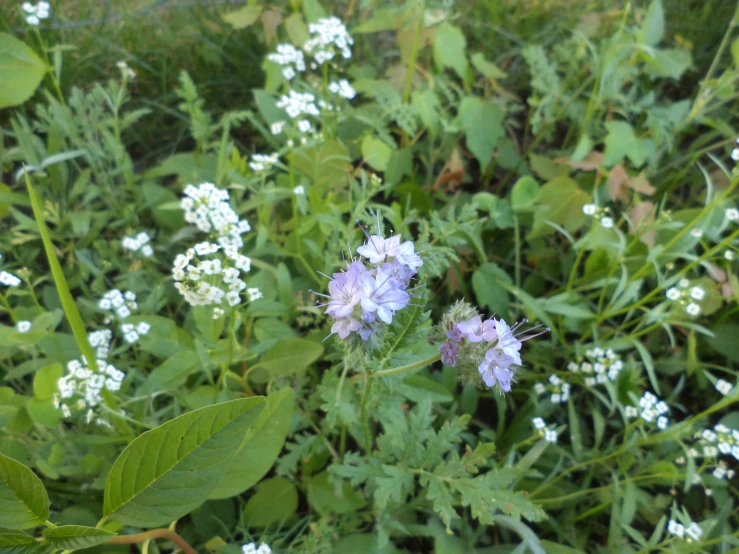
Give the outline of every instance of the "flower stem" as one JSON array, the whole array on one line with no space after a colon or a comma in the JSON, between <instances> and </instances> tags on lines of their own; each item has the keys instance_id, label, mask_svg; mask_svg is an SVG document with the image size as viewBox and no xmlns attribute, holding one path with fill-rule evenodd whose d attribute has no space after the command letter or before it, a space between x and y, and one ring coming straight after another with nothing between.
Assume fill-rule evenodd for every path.
<instances>
[{"instance_id":1,"label":"flower stem","mask_svg":"<svg viewBox=\"0 0 739 554\"><path fill-rule=\"evenodd\" d=\"M374 372L371 376L371 378L383 377L401 373L429 365L441 359L441 353L438 352L428 358L399 367Z\"/></svg>"},{"instance_id":2,"label":"flower stem","mask_svg":"<svg viewBox=\"0 0 739 554\"><path fill-rule=\"evenodd\" d=\"M373 375L370 368L363 364L365 371L365 381L360 406L360 418L365 439L365 448L368 454L372 449L372 440L367 414L366 407L373 381L374 383Z\"/></svg>"},{"instance_id":3,"label":"flower stem","mask_svg":"<svg viewBox=\"0 0 739 554\"><path fill-rule=\"evenodd\" d=\"M145 542L152 539L165 539L175 544L180 550L186 554L198 554L196 550L191 546L178 534L174 531L162 528L152 530L145 532L132 535L122 536L117 536L110 539L106 544L133 544Z\"/></svg>"}]
</instances>

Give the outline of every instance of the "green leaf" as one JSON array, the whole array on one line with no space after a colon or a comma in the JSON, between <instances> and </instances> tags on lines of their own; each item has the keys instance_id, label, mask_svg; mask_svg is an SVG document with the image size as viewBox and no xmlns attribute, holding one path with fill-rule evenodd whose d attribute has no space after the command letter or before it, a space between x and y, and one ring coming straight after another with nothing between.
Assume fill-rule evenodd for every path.
<instances>
[{"instance_id":1,"label":"green leaf","mask_svg":"<svg viewBox=\"0 0 739 554\"><path fill-rule=\"evenodd\" d=\"M680 79L684 72L691 66L692 60L690 52L685 49L673 48L655 50L652 56L645 56L645 65L644 69L647 74L654 78L668 78L676 80Z\"/></svg>"},{"instance_id":2,"label":"green leaf","mask_svg":"<svg viewBox=\"0 0 739 554\"><path fill-rule=\"evenodd\" d=\"M664 11L661 0L652 0L646 12L640 32L642 41L649 46L654 46L660 42L664 34Z\"/></svg>"},{"instance_id":3,"label":"green leaf","mask_svg":"<svg viewBox=\"0 0 739 554\"><path fill-rule=\"evenodd\" d=\"M735 68L739 68L739 36L732 43L730 48Z\"/></svg>"},{"instance_id":4,"label":"green leaf","mask_svg":"<svg viewBox=\"0 0 739 554\"><path fill-rule=\"evenodd\" d=\"M469 150L474 154L483 169L487 167L495 148L504 134L503 120L504 116L503 110L497 105L474 96L467 96L462 100L459 111L459 116Z\"/></svg>"},{"instance_id":5,"label":"green leaf","mask_svg":"<svg viewBox=\"0 0 739 554\"><path fill-rule=\"evenodd\" d=\"M590 195L579 187L573 179L564 177L558 177L541 187L537 201L538 205L534 214L534 224L529 236L529 240L552 234L554 230L548 222L560 225L570 232L575 231L587 221L587 217L582 212L582 206L590 201Z\"/></svg>"},{"instance_id":6,"label":"green leaf","mask_svg":"<svg viewBox=\"0 0 739 554\"><path fill-rule=\"evenodd\" d=\"M239 448L247 430L263 407L264 397L252 397L206 407L178 417L138 437L123 451L111 468L106 482L104 502L104 517L129 525L146 528L164 525L185 515L204 502L220 481Z\"/></svg>"},{"instance_id":7,"label":"green leaf","mask_svg":"<svg viewBox=\"0 0 739 554\"><path fill-rule=\"evenodd\" d=\"M501 70L498 66L486 60L485 56L479 52L475 52L470 58L473 66L482 74L486 77L493 79L502 79L508 76L507 74Z\"/></svg>"},{"instance_id":8,"label":"green leaf","mask_svg":"<svg viewBox=\"0 0 739 554\"><path fill-rule=\"evenodd\" d=\"M511 190L511 205L514 211L528 211L535 203L539 193L540 188L535 179L529 176L525 176L518 179Z\"/></svg>"},{"instance_id":9,"label":"green leaf","mask_svg":"<svg viewBox=\"0 0 739 554\"><path fill-rule=\"evenodd\" d=\"M35 52L22 41L7 33L0 33L0 84L0 109L21 104L31 97L43 78L48 69L45 63L37 56Z\"/></svg>"},{"instance_id":10,"label":"green leaf","mask_svg":"<svg viewBox=\"0 0 739 554\"><path fill-rule=\"evenodd\" d=\"M262 11L262 7L258 5L246 5L238 10L222 15L222 19L231 25L237 30L243 29L251 25L257 21Z\"/></svg>"},{"instance_id":11,"label":"green leaf","mask_svg":"<svg viewBox=\"0 0 739 554\"><path fill-rule=\"evenodd\" d=\"M363 139L361 147L362 155L368 164L374 169L380 171L385 171L388 165L388 162L393 151L386 143L379 139L369 135Z\"/></svg>"},{"instance_id":12,"label":"green leaf","mask_svg":"<svg viewBox=\"0 0 739 554\"><path fill-rule=\"evenodd\" d=\"M298 508L298 493L296 487L287 479L282 476L266 480L259 485L256 493L249 499L243 513L244 519L249 527L262 527L281 522L290 517Z\"/></svg>"},{"instance_id":13,"label":"green leaf","mask_svg":"<svg viewBox=\"0 0 739 554\"><path fill-rule=\"evenodd\" d=\"M736 339L739 335L739 325L731 323L723 323L713 327L714 336L707 339L707 341L712 348L733 362L739 362L739 343Z\"/></svg>"},{"instance_id":14,"label":"green leaf","mask_svg":"<svg viewBox=\"0 0 739 554\"><path fill-rule=\"evenodd\" d=\"M62 377L63 371L62 363L56 363L44 367L38 370L35 374L33 380L33 384L34 396L39 399L46 400L51 399L58 390L57 381Z\"/></svg>"},{"instance_id":15,"label":"green leaf","mask_svg":"<svg viewBox=\"0 0 739 554\"><path fill-rule=\"evenodd\" d=\"M24 529L31 528L43 523L47 520L49 512L49 498L42 482L30 469L13 459L0 454L0 527L12 529Z\"/></svg>"},{"instance_id":16,"label":"green leaf","mask_svg":"<svg viewBox=\"0 0 739 554\"><path fill-rule=\"evenodd\" d=\"M245 491L261 480L273 465L283 446L291 425L294 405L294 394L292 389L286 388L268 395L264 407L248 430L237 453L220 482L210 495L210 499L219 499L234 496Z\"/></svg>"},{"instance_id":17,"label":"green leaf","mask_svg":"<svg viewBox=\"0 0 739 554\"><path fill-rule=\"evenodd\" d=\"M635 136L634 131L629 123L622 121L610 121L605 123L608 134L605 140L604 165L610 167L622 162L624 157L628 157L637 169L647 161L648 152L644 144L644 139L639 139Z\"/></svg>"},{"instance_id":18,"label":"green leaf","mask_svg":"<svg viewBox=\"0 0 739 554\"><path fill-rule=\"evenodd\" d=\"M357 493L348 481L343 482L341 486L335 485L329 478L329 472L323 472L309 479L307 486L307 497L309 502L314 509L321 513L331 513L340 514L353 512L363 507L365 503L359 493Z\"/></svg>"},{"instance_id":19,"label":"green leaf","mask_svg":"<svg viewBox=\"0 0 739 554\"><path fill-rule=\"evenodd\" d=\"M76 550L93 547L107 542L117 534L103 529L78 525L67 525L44 530L44 536L53 547L59 550Z\"/></svg>"},{"instance_id":20,"label":"green leaf","mask_svg":"<svg viewBox=\"0 0 739 554\"><path fill-rule=\"evenodd\" d=\"M460 29L448 23L444 23L438 27L436 36L433 47L433 54L435 63L439 69L452 68L462 80L466 80L468 66L465 53L466 44L466 40L464 35Z\"/></svg>"},{"instance_id":21,"label":"green leaf","mask_svg":"<svg viewBox=\"0 0 739 554\"><path fill-rule=\"evenodd\" d=\"M273 345L264 355L259 364L252 366L252 370L258 368L263 371L251 375L256 382L265 382L269 379L291 375L303 371L323 354L324 349L320 344L305 339L295 338L285 338ZM268 378L263 377L265 371Z\"/></svg>"},{"instance_id":22,"label":"green leaf","mask_svg":"<svg viewBox=\"0 0 739 554\"><path fill-rule=\"evenodd\" d=\"M174 390L185 383L189 375L196 371L200 364L200 360L197 354L190 350L183 350L174 354L153 370L147 379L145 387L148 391L155 392Z\"/></svg>"},{"instance_id":23,"label":"green leaf","mask_svg":"<svg viewBox=\"0 0 739 554\"><path fill-rule=\"evenodd\" d=\"M6 529L0 529L0 554L44 554L51 550L50 545L45 542L38 542L32 537L23 532Z\"/></svg>"}]
</instances>

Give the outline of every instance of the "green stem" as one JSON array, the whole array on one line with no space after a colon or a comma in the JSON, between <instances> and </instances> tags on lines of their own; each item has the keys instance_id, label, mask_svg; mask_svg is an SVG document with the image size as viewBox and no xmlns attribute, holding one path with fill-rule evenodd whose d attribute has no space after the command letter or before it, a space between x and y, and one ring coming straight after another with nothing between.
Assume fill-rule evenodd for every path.
<instances>
[{"instance_id":1,"label":"green stem","mask_svg":"<svg viewBox=\"0 0 739 554\"><path fill-rule=\"evenodd\" d=\"M372 439L368 420L367 416L366 407L372 385L374 381L371 371L366 365L365 368L365 382L362 396L360 404L360 417L365 439L365 448L368 455L372 450Z\"/></svg>"},{"instance_id":2,"label":"green stem","mask_svg":"<svg viewBox=\"0 0 739 554\"><path fill-rule=\"evenodd\" d=\"M393 375L409 371L429 365L441 359L441 354L438 352L426 359L395 368L382 370L375 372L371 375L371 378L385 377L391 375Z\"/></svg>"},{"instance_id":3,"label":"green stem","mask_svg":"<svg viewBox=\"0 0 739 554\"><path fill-rule=\"evenodd\" d=\"M1 293L0 294L0 301L5 307L13 322L17 324L17 318L14 311L7 300L6 296Z\"/></svg>"},{"instance_id":4,"label":"green stem","mask_svg":"<svg viewBox=\"0 0 739 554\"><path fill-rule=\"evenodd\" d=\"M191 546L178 534L171 529L156 529L145 532L132 535L121 536L117 536L110 539L106 544L132 544L141 543L153 539L166 539L173 543L185 554L198 554L196 550Z\"/></svg>"}]
</instances>

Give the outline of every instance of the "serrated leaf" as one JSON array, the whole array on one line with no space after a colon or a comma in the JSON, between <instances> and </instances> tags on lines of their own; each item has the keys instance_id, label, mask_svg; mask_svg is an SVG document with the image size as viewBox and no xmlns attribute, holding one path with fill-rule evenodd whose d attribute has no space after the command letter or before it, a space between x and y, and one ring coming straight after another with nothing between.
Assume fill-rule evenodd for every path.
<instances>
[{"instance_id":1,"label":"serrated leaf","mask_svg":"<svg viewBox=\"0 0 739 554\"><path fill-rule=\"evenodd\" d=\"M468 65L465 53L466 43L466 38L460 29L448 23L444 23L438 27L433 47L434 61L439 69L443 69L449 67L453 69L462 80L466 79Z\"/></svg>"},{"instance_id":2,"label":"serrated leaf","mask_svg":"<svg viewBox=\"0 0 739 554\"><path fill-rule=\"evenodd\" d=\"M459 110L459 116L469 150L474 154L482 169L486 168L493 154L495 148L504 134L503 120L504 116L503 110L497 105L474 96L467 96L462 100Z\"/></svg>"},{"instance_id":3,"label":"serrated leaf","mask_svg":"<svg viewBox=\"0 0 739 554\"><path fill-rule=\"evenodd\" d=\"M43 523L48 518L49 510L49 499L43 483L31 470L19 462L0 453L0 527L11 529L24 529L31 528Z\"/></svg>"},{"instance_id":4,"label":"serrated leaf","mask_svg":"<svg viewBox=\"0 0 739 554\"><path fill-rule=\"evenodd\" d=\"M44 532L44 536L49 543L55 548L59 550L76 550L93 547L107 542L117 534L104 529L75 525L62 526L46 529Z\"/></svg>"},{"instance_id":5,"label":"serrated leaf","mask_svg":"<svg viewBox=\"0 0 739 554\"><path fill-rule=\"evenodd\" d=\"M211 499L227 498L245 491L261 480L273 465L283 446L292 421L294 398L293 389L286 388L269 395L266 399L264 407L248 430L236 455L226 471L222 479L210 495Z\"/></svg>"},{"instance_id":6,"label":"serrated leaf","mask_svg":"<svg viewBox=\"0 0 739 554\"><path fill-rule=\"evenodd\" d=\"M0 33L0 83L4 83L0 89L0 109L21 104L31 97L43 78L48 69L45 63L37 56L35 52L22 41L7 33Z\"/></svg>"},{"instance_id":7,"label":"serrated leaf","mask_svg":"<svg viewBox=\"0 0 739 554\"><path fill-rule=\"evenodd\" d=\"M220 481L237 452L249 427L263 408L264 397L253 397L202 408L176 418L155 429L142 434L123 451L111 468L105 487L104 516L127 525L148 528L166 524L185 515L204 502Z\"/></svg>"}]
</instances>

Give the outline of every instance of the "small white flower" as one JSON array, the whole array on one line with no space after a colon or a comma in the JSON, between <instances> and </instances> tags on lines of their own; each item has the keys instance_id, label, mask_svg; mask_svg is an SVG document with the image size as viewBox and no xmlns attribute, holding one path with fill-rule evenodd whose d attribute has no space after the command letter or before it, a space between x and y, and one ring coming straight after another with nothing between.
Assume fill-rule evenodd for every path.
<instances>
[{"instance_id":1,"label":"small white flower","mask_svg":"<svg viewBox=\"0 0 739 554\"><path fill-rule=\"evenodd\" d=\"M626 418L632 418L637 416L638 415L638 411L636 407L632 406L625 406L624 410Z\"/></svg>"},{"instance_id":2,"label":"small white flower","mask_svg":"<svg viewBox=\"0 0 739 554\"><path fill-rule=\"evenodd\" d=\"M703 455L706 457L716 457L718 454L718 450L715 446L711 445L706 445L703 449Z\"/></svg>"},{"instance_id":3,"label":"small white flower","mask_svg":"<svg viewBox=\"0 0 739 554\"><path fill-rule=\"evenodd\" d=\"M0 274L0 284L10 287L16 287L21 284L21 280L14 275L3 270Z\"/></svg>"},{"instance_id":4,"label":"small white flower","mask_svg":"<svg viewBox=\"0 0 739 554\"><path fill-rule=\"evenodd\" d=\"M216 320L221 318L225 314L225 310L224 309L219 307L215 307L213 310L213 319Z\"/></svg>"},{"instance_id":5,"label":"small white flower","mask_svg":"<svg viewBox=\"0 0 739 554\"><path fill-rule=\"evenodd\" d=\"M727 250L724 254L724 258L729 261L733 261L735 259L735 255L733 251L729 250Z\"/></svg>"},{"instance_id":6,"label":"small white flower","mask_svg":"<svg viewBox=\"0 0 739 554\"><path fill-rule=\"evenodd\" d=\"M690 281L686 278L682 278L678 283L678 286L681 288L686 288L690 285Z\"/></svg>"},{"instance_id":7,"label":"small white flower","mask_svg":"<svg viewBox=\"0 0 739 554\"><path fill-rule=\"evenodd\" d=\"M696 238L701 238L703 235L703 230L698 228L692 228L690 232L691 235Z\"/></svg>"},{"instance_id":8,"label":"small white flower","mask_svg":"<svg viewBox=\"0 0 739 554\"><path fill-rule=\"evenodd\" d=\"M247 294L250 302L253 302L263 297L262 293L261 292L258 288L248 288L246 291Z\"/></svg>"},{"instance_id":9,"label":"small white flower","mask_svg":"<svg viewBox=\"0 0 739 554\"><path fill-rule=\"evenodd\" d=\"M703 299L705 296L705 292L703 288L699 286L695 286L691 288L690 293L690 297L695 300L699 301Z\"/></svg>"},{"instance_id":10,"label":"small white flower","mask_svg":"<svg viewBox=\"0 0 739 554\"><path fill-rule=\"evenodd\" d=\"M279 121L274 123L270 126L270 130L272 134L273 135L277 135L281 133L286 123L285 121Z\"/></svg>"},{"instance_id":11,"label":"small white flower","mask_svg":"<svg viewBox=\"0 0 739 554\"><path fill-rule=\"evenodd\" d=\"M657 421L657 425L659 429L665 430L667 427L669 422L668 418L664 416L660 416Z\"/></svg>"},{"instance_id":12,"label":"small white flower","mask_svg":"<svg viewBox=\"0 0 739 554\"><path fill-rule=\"evenodd\" d=\"M544 437L546 442L552 443L556 443L558 438L557 435L556 431L552 430L547 430L545 433Z\"/></svg>"},{"instance_id":13,"label":"small white flower","mask_svg":"<svg viewBox=\"0 0 739 554\"><path fill-rule=\"evenodd\" d=\"M602 226L605 228L611 228L614 226L614 222L612 218L610 217L603 217L600 221Z\"/></svg>"},{"instance_id":14,"label":"small white flower","mask_svg":"<svg viewBox=\"0 0 739 554\"><path fill-rule=\"evenodd\" d=\"M680 538L684 536L685 529L683 525L671 519L668 524L668 532Z\"/></svg>"},{"instance_id":15,"label":"small white flower","mask_svg":"<svg viewBox=\"0 0 739 554\"><path fill-rule=\"evenodd\" d=\"M532 423L533 423L536 429L540 430L546 428L546 424L542 418L541 417L537 417L532 419Z\"/></svg>"},{"instance_id":16,"label":"small white flower","mask_svg":"<svg viewBox=\"0 0 739 554\"><path fill-rule=\"evenodd\" d=\"M716 467L712 473L715 478L719 479L723 479L726 475L726 469L723 467L719 466L717 467Z\"/></svg>"},{"instance_id":17,"label":"small white flower","mask_svg":"<svg viewBox=\"0 0 739 554\"><path fill-rule=\"evenodd\" d=\"M726 218L730 221L735 221L739 220L739 211L735 208L728 208L725 213Z\"/></svg>"},{"instance_id":18,"label":"small white flower","mask_svg":"<svg viewBox=\"0 0 739 554\"><path fill-rule=\"evenodd\" d=\"M16 330L20 333L26 333L30 331L32 325L30 321L19 321L16 325Z\"/></svg>"},{"instance_id":19,"label":"small white flower","mask_svg":"<svg viewBox=\"0 0 739 554\"><path fill-rule=\"evenodd\" d=\"M305 191L303 186L301 185L297 185L293 190L293 194L297 195L295 196L300 196L305 194Z\"/></svg>"},{"instance_id":20,"label":"small white flower","mask_svg":"<svg viewBox=\"0 0 739 554\"><path fill-rule=\"evenodd\" d=\"M733 386L728 382L720 378L715 384L715 388L723 395L727 395L732 390Z\"/></svg>"},{"instance_id":21,"label":"small white flower","mask_svg":"<svg viewBox=\"0 0 739 554\"><path fill-rule=\"evenodd\" d=\"M734 148L731 153L731 158L735 161L739 161L739 148Z\"/></svg>"},{"instance_id":22,"label":"small white flower","mask_svg":"<svg viewBox=\"0 0 739 554\"><path fill-rule=\"evenodd\" d=\"M686 306L686 311L689 315L693 316L697 316L700 314L701 310L699 305L693 302L692 302Z\"/></svg>"},{"instance_id":23,"label":"small white flower","mask_svg":"<svg viewBox=\"0 0 739 554\"><path fill-rule=\"evenodd\" d=\"M585 215L589 216L593 216L596 212L597 208L595 204L586 204L582 206L582 211Z\"/></svg>"},{"instance_id":24,"label":"small white flower","mask_svg":"<svg viewBox=\"0 0 739 554\"><path fill-rule=\"evenodd\" d=\"M544 384L540 383L536 383L533 388L535 392L539 395L540 395L544 394L546 390Z\"/></svg>"},{"instance_id":25,"label":"small white flower","mask_svg":"<svg viewBox=\"0 0 739 554\"><path fill-rule=\"evenodd\" d=\"M298 128L300 132L306 133L310 131L312 127L312 126L309 120L305 119L302 119L298 121Z\"/></svg>"},{"instance_id":26,"label":"small white flower","mask_svg":"<svg viewBox=\"0 0 739 554\"><path fill-rule=\"evenodd\" d=\"M26 23L32 26L38 26L40 23L40 18L35 15L28 15L26 18Z\"/></svg>"}]
</instances>

